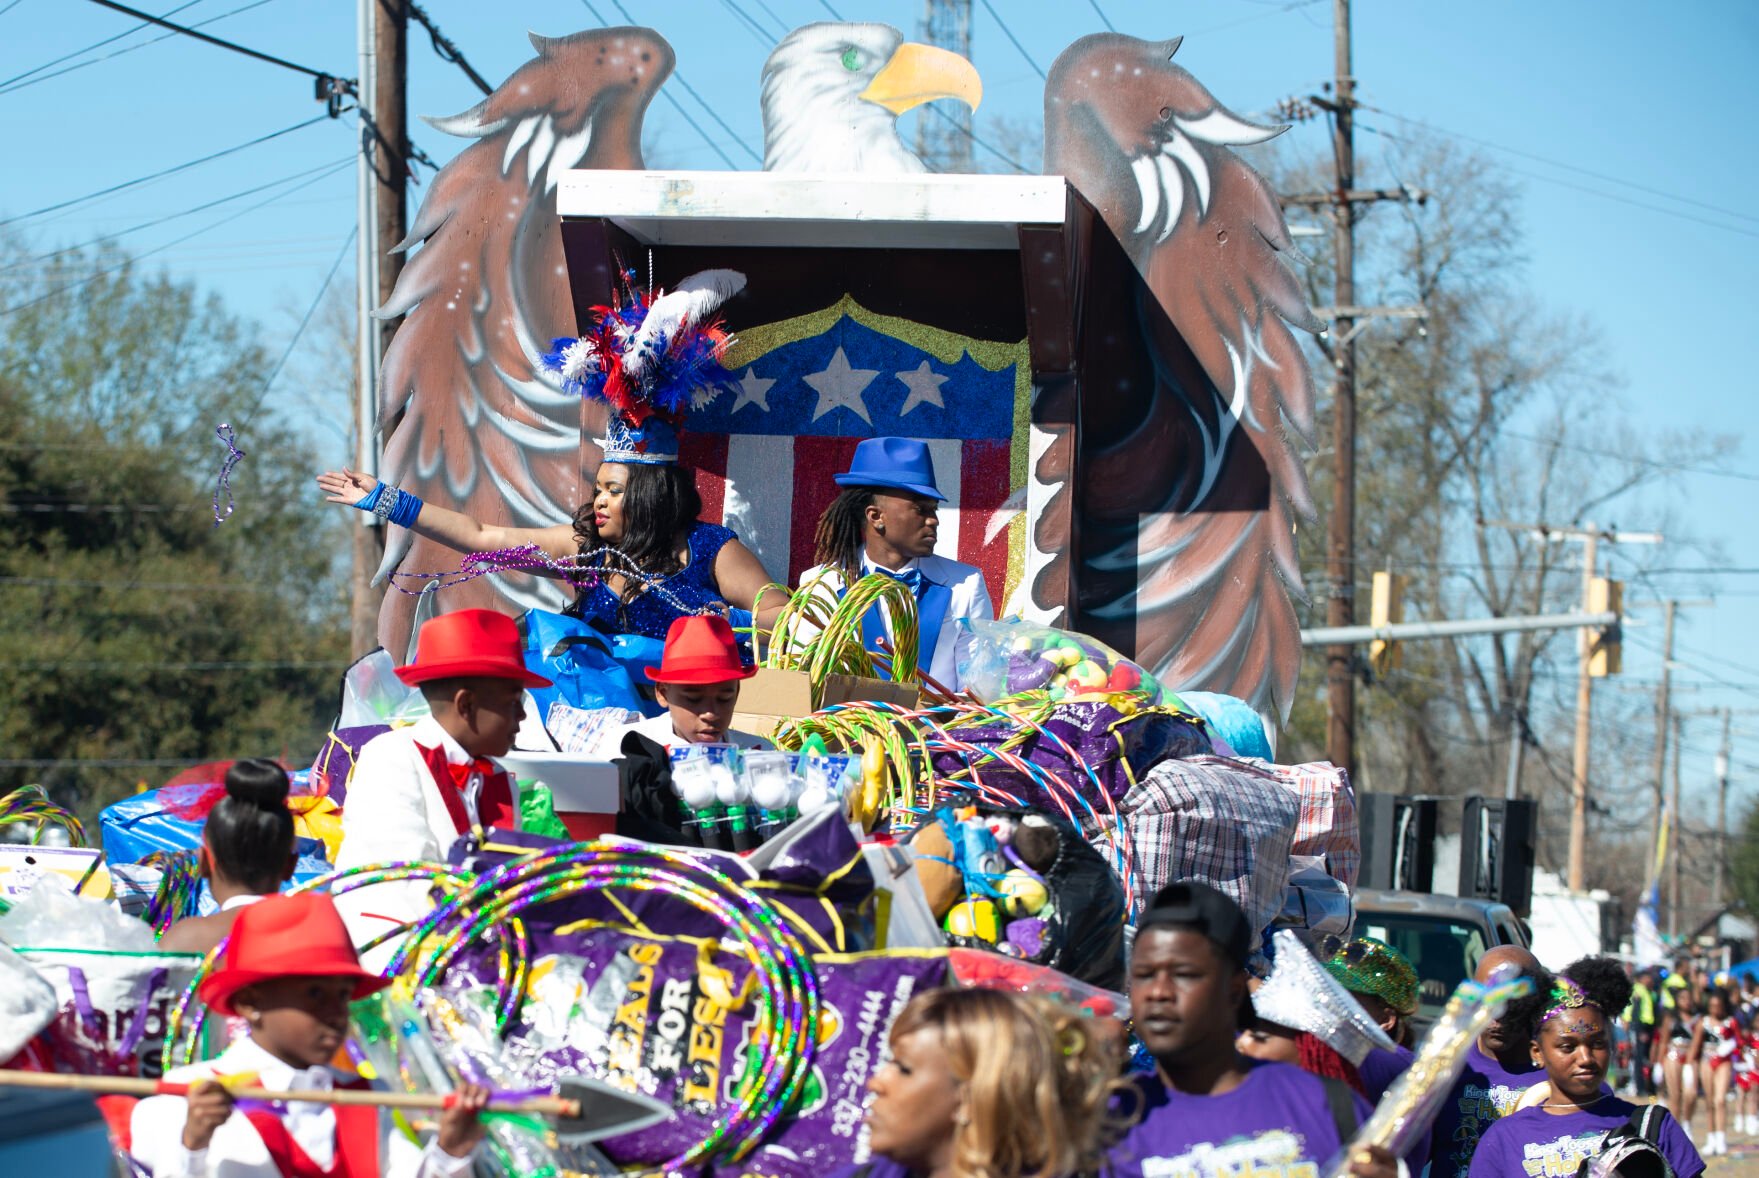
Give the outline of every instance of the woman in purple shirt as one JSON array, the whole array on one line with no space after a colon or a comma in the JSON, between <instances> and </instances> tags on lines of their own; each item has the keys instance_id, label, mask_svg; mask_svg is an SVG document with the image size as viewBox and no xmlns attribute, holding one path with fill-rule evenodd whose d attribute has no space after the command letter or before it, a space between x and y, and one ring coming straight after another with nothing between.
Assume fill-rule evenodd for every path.
<instances>
[{"instance_id":1,"label":"woman in purple shirt","mask_svg":"<svg viewBox=\"0 0 1759 1178\"><path fill-rule=\"evenodd\" d=\"M1542 1103L1504 1115L1484 1131L1470 1162L1470 1178L1572 1178L1586 1160L1599 1154L1609 1133L1631 1124L1638 1107L1622 1100L1603 1087L1610 1060L1612 1021L1628 1004L1632 987L1621 965L1609 957L1585 958L1565 968L1552 989L1514 1003L1504 1017L1504 1023L1530 1027L1532 1057L1545 1071L1550 1090ZM1676 1178L1696 1178L1705 1170L1701 1157L1669 1113L1656 1108L1646 1139L1665 1157Z\"/></svg>"},{"instance_id":2,"label":"woman in purple shirt","mask_svg":"<svg viewBox=\"0 0 1759 1178\"><path fill-rule=\"evenodd\" d=\"M1050 1001L1006 991L943 989L920 994L901 1011L888 1036L890 1058L868 1083L872 1096L858 1153L871 1159L839 1170L830 1178L1051 1178L1094 1171L1101 1159L1111 1100L1120 1088L1121 1042L1096 1023Z\"/></svg>"}]
</instances>

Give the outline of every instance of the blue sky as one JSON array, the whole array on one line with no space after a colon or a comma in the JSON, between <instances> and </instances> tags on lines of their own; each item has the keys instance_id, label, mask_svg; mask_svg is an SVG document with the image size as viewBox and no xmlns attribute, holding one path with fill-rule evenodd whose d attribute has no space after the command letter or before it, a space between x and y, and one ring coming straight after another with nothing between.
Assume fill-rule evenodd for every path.
<instances>
[{"instance_id":1,"label":"blue sky","mask_svg":"<svg viewBox=\"0 0 1759 1178\"><path fill-rule=\"evenodd\" d=\"M1584 314L1605 333L1604 366L1623 377L1623 405L1637 423L1734 433L1745 441L1727 467L1748 474L1759 409L1748 353L1756 304L1750 279L1759 261L1759 177L1749 119L1751 63L1759 49L1759 5L1733 0L1677 4L1484 1L1473 5L1356 0L1356 70L1368 125L1395 132L1404 117L1478 139L1521 185L1531 284L1551 308ZM0 0L0 113L10 146L0 174L0 221L229 147L318 115L309 79L176 36L133 50L163 32L137 32L43 70L43 64L135 26L135 20L81 0ZM46 248L85 241L286 177L287 184L122 237L121 242L217 292L284 341L318 289L354 222L353 168L322 174L353 151L352 123L322 123L105 201L14 223ZM1147 37L1186 36L1177 59L1236 111L1266 111L1281 96L1311 93L1332 71L1330 4L1296 0L1100 0L1097 7L1121 31ZM741 23L735 9L773 31L829 16L886 21L913 34L923 5L911 0L652 0L629 11L673 41L681 73L737 135L723 134L674 80L668 86L741 168L755 166L738 140L761 151L756 82L770 43ZM1679 632L1685 707L1759 704L1759 575L1663 578L1677 596L1719 595L1716 608L1683 610ZM356 72L354 4L345 0L196 0L170 18L191 23L222 17L206 31L336 75ZM600 23L580 0L427 0L425 7L480 72L496 83L530 55L526 29L558 36ZM1673 471L1661 499L1695 536L1721 540L1718 566L1759 569L1759 542L1745 525L1756 482ZM981 0L976 0L972 56L987 86L978 133L995 117L1037 122L1043 83ZM1040 68L1103 19L1087 0L990 0ZM411 113L451 115L476 103L478 91L411 31ZM649 115L650 156L677 167L724 167L696 130L661 100ZM1736 779L1759 780L1759 717L1736 718ZM1686 778L1707 780L1714 739L1709 721L1690 722ZM1657 630L1634 631L1625 666L1633 680L1655 678ZM463 144L412 119L415 141L442 164ZM223 225L213 223L308 181L310 185ZM1681 548L1663 565L1699 567L1705 560ZM168 12L184 0L136 0L153 12ZM1641 530L1654 522L1621 511L1618 525ZM295 366L313 363L317 337L307 338ZM612 0L592 1L614 23L625 23ZM1371 129L1358 139L1364 155L1376 149ZM1290 133L1315 138L1318 122Z\"/></svg>"}]
</instances>

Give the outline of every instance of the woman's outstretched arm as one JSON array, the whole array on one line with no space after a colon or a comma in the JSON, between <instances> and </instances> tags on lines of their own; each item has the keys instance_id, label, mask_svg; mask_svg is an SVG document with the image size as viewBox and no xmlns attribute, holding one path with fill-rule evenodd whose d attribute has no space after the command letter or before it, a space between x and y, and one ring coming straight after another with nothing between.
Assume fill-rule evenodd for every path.
<instances>
[{"instance_id":1,"label":"woman's outstretched arm","mask_svg":"<svg viewBox=\"0 0 1759 1178\"><path fill-rule=\"evenodd\" d=\"M464 514L424 502L415 519L407 525L414 533L461 552L488 552L534 543L549 557L556 559L575 555L579 548L571 523L542 528L517 528L484 524ZM378 481L368 476L345 468L341 471L326 471L315 477L328 502L355 506L373 491Z\"/></svg>"}]
</instances>

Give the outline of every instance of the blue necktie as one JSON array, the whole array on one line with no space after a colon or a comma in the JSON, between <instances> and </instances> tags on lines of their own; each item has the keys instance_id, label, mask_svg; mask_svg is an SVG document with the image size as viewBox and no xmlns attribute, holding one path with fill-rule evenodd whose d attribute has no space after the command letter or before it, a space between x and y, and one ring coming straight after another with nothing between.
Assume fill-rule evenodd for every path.
<instances>
[{"instance_id":1,"label":"blue necktie","mask_svg":"<svg viewBox=\"0 0 1759 1178\"><path fill-rule=\"evenodd\" d=\"M950 588L926 579L918 566L898 572L874 566L874 570L904 584L918 602L919 642L918 665L920 670L928 671L951 601ZM878 652L880 640L886 635L881 605L876 602L863 617L863 644L870 651Z\"/></svg>"}]
</instances>

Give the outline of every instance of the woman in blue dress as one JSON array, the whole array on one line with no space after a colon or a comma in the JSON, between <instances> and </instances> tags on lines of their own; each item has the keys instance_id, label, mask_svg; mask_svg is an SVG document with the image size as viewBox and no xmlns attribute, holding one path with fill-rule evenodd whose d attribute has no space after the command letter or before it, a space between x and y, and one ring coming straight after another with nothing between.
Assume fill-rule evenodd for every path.
<instances>
[{"instance_id":1,"label":"woman in blue dress","mask_svg":"<svg viewBox=\"0 0 1759 1178\"><path fill-rule=\"evenodd\" d=\"M485 524L459 512L420 502L407 527L419 535L462 552L486 552L534 544L552 560L591 557L577 567L603 570L585 584L566 612L601 623L611 631L663 639L673 619L706 611L726 614L736 629L749 628L760 591L772 580L754 554L727 528L698 520L702 507L691 470L675 463L675 445L658 453L674 455L664 462L652 457L656 418L644 432L615 428L605 441L606 459L596 471L592 499L578 509L571 523L542 528L516 528ZM346 469L317 476L329 501L369 509L380 484L369 477ZM759 625L766 624L786 601L782 593L774 593L756 614ZM625 576L628 564L602 549L614 549L629 558L642 577Z\"/></svg>"},{"instance_id":2,"label":"woman in blue dress","mask_svg":"<svg viewBox=\"0 0 1759 1178\"><path fill-rule=\"evenodd\" d=\"M760 605L761 590L772 581L754 554L728 528L698 520L702 507L692 471L679 464L678 427L688 407L712 400L721 357L730 340L714 312L745 285L743 275L719 269L690 276L668 293L643 292L629 273L615 306L598 307L583 337L557 340L542 361L566 389L607 405L610 420L591 500L566 524L534 529L492 526L346 469L317 476L330 501L355 506L461 552L487 552L534 544L551 560L577 559L574 570L592 572L567 611L618 632L664 640L671 623L681 616L711 612L725 615L737 631L768 624L788 599L784 590Z\"/></svg>"}]
</instances>

